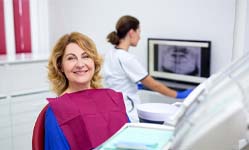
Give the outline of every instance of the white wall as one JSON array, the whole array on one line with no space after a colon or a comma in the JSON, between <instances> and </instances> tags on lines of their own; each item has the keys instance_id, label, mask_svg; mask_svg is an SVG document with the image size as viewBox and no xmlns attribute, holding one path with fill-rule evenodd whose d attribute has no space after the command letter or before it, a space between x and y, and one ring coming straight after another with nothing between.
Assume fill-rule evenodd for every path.
<instances>
[{"instance_id":1,"label":"white wall","mask_svg":"<svg viewBox=\"0 0 249 150\"><path fill-rule=\"evenodd\" d=\"M189 0L185 2L181 0L159 0L155 1L149 0L127 0L123 1L119 0L110 0L106 1L98 0L54 0L49 2L50 30L50 47L52 47L57 39L63 34L73 31L78 31L89 35L96 43L100 53L104 54L111 46L105 39L107 34L115 29L116 22L120 16L128 14L137 17L141 23L142 34L141 40L138 46L130 50L130 51L138 56L143 64L147 66L147 37L166 38L202 40L208 40L212 41L212 60L211 69L212 73L216 72L230 62L232 58L233 35L235 16L235 0Z\"/></svg>"},{"instance_id":2,"label":"white wall","mask_svg":"<svg viewBox=\"0 0 249 150\"><path fill-rule=\"evenodd\" d=\"M30 0L30 11L31 25L32 51L34 57L45 57L45 59L50 51L49 42L49 25L48 20L49 22L48 9L48 1L50 0Z\"/></svg>"},{"instance_id":3,"label":"white wall","mask_svg":"<svg viewBox=\"0 0 249 150\"><path fill-rule=\"evenodd\" d=\"M247 42L249 39L249 4L248 0L236 0L236 12L234 33L234 37L233 54L233 59L236 59L241 57L244 53L249 52L249 42Z\"/></svg>"},{"instance_id":4,"label":"white wall","mask_svg":"<svg viewBox=\"0 0 249 150\"><path fill-rule=\"evenodd\" d=\"M4 0L4 15L5 13L4 17L5 29L6 45L7 52L8 56L7 56L10 60L14 59L15 55L15 41L14 28L14 24L13 7L13 1L9 0Z\"/></svg>"},{"instance_id":5,"label":"white wall","mask_svg":"<svg viewBox=\"0 0 249 150\"><path fill-rule=\"evenodd\" d=\"M247 8L246 6L246 10L245 14L246 12L246 16L245 23L246 21L246 25L245 29L246 27L245 32L245 41L249 41L249 2L246 0L247 3L246 4ZM245 52L249 52L249 42L245 42L245 47L244 48Z\"/></svg>"}]
</instances>

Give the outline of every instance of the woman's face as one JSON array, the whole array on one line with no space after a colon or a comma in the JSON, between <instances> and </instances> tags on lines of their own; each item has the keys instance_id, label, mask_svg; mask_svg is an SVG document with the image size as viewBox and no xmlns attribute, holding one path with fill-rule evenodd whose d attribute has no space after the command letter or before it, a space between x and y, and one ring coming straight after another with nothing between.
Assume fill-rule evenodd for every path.
<instances>
[{"instance_id":1,"label":"woman's face","mask_svg":"<svg viewBox=\"0 0 249 150\"><path fill-rule=\"evenodd\" d=\"M140 33L141 31L139 27L138 29L134 31L133 29L134 32L132 32L131 37L131 46L137 46L138 43L140 39Z\"/></svg>"},{"instance_id":2,"label":"woman's face","mask_svg":"<svg viewBox=\"0 0 249 150\"><path fill-rule=\"evenodd\" d=\"M94 62L85 51L76 44L75 43L71 43L66 46L65 52L62 59L62 70L64 73L69 82L69 88L72 87L80 87L88 89L90 86L91 81L94 74L95 68Z\"/></svg>"}]
</instances>

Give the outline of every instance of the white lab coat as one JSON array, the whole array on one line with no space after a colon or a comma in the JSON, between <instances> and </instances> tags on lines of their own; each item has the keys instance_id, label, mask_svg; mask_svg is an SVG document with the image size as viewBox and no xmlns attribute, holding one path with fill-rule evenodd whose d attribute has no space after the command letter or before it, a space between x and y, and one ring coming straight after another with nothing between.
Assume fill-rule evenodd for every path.
<instances>
[{"instance_id":1,"label":"white lab coat","mask_svg":"<svg viewBox=\"0 0 249 150\"><path fill-rule=\"evenodd\" d=\"M142 65L133 54L121 49L111 49L105 56L104 62L103 71L105 86L107 87L123 93L124 98L127 112L129 117L132 122L138 122L138 120L136 108L137 104L141 103L140 99L137 93L138 92L136 83L140 81L148 75L148 73ZM131 100L133 101L134 105L135 108L132 107L132 103Z\"/></svg>"}]
</instances>

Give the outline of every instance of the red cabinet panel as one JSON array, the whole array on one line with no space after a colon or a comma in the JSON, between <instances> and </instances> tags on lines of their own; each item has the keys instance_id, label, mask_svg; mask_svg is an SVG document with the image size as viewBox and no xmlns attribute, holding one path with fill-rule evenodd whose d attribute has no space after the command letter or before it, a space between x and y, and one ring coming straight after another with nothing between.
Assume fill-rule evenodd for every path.
<instances>
[{"instance_id":1,"label":"red cabinet panel","mask_svg":"<svg viewBox=\"0 0 249 150\"><path fill-rule=\"evenodd\" d=\"M30 53L32 52L31 47L31 37L30 18L30 11L29 0L13 0L14 19L15 37L16 53Z\"/></svg>"},{"instance_id":2,"label":"red cabinet panel","mask_svg":"<svg viewBox=\"0 0 249 150\"><path fill-rule=\"evenodd\" d=\"M0 55L6 54L6 42L5 33L5 29L4 14L4 0L0 0Z\"/></svg>"}]
</instances>

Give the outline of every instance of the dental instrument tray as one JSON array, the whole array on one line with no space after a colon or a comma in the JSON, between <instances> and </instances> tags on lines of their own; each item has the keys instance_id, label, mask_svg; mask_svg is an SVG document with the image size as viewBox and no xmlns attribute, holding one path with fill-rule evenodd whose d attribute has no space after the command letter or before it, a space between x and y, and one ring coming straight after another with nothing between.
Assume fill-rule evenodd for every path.
<instances>
[{"instance_id":1,"label":"dental instrument tray","mask_svg":"<svg viewBox=\"0 0 249 150\"><path fill-rule=\"evenodd\" d=\"M115 149L123 150L127 149L132 150L165 150L169 148L170 138L172 137L174 128L169 126L156 124L140 123L126 123L122 128L106 141L95 149L96 150L117 150Z\"/></svg>"}]
</instances>

